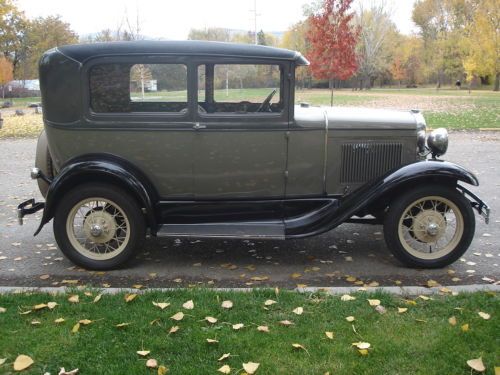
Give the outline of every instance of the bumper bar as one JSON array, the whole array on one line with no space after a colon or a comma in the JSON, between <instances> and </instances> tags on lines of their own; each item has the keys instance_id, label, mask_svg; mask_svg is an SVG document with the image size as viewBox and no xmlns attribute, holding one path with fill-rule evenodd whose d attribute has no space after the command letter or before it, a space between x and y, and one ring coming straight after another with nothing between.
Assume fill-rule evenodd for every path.
<instances>
[{"instance_id":1,"label":"bumper bar","mask_svg":"<svg viewBox=\"0 0 500 375\"><path fill-rule=\"evenodd\" d=\"M471 202L472 207L476 209L480 215L484 218L486 224L489 224L490 214L490 207L476 195L467 189L460 185L457 185L457 187Z\"/></svg>"},{"instance_id":2,"label":"bumper bar","mask_svg":"<svg viewBox=\"0 0 500 375\"><path fill-rule=\"evenodd\" d=\"M44 208L45 204L44 202L35 202L35 199L30 199L20 204L19 204L17 209L19 225L23 225L23 218L25 215L32 214Z\"/></svg>"}]
</instances>

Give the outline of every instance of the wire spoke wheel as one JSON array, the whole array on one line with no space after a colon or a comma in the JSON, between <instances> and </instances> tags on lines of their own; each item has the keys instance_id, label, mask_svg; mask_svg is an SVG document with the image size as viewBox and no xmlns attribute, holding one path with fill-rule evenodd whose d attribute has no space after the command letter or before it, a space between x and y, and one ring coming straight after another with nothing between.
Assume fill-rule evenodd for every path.
<instances>
[{"instance_id":1,"label":"wire spoke wheel","mask_svg":"<svg viewBox=\"0 0 500 375\"><path fill-rule=\"evenodd\" d=\"M118 256L128 245L130 238L130 223L125 211L112 201L105 198L92 197L81 200L70 211L66 221L66 228L67 236L71 244L77 252L86 257L95 260L107 260Z\"/></svg>"},{"instance_id":2,"label":"wire spoke wheel","mask_svg":"<svg viewBox=\"0 0 500 375\"><path fill-rule=\"evenodd\" d=\"M418 199L409 204L403 211L399 221L398 230L399 241L405 250L416 258L428 260L438 259L451 253L458 245L463 237L464 229L464 219L462 213L455 203L448 199L440 196L427 196Z\"/></svg>"}]
</instances>

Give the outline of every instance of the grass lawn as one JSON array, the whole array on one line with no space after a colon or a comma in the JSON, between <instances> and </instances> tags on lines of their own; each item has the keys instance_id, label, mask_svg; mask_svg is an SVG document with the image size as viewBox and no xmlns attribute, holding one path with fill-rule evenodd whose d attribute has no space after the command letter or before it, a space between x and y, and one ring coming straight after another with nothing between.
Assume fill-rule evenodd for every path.
<instances>
[{"instance_id":1,"label":"grass lawn","mask_svg":"<svg viewBox=\"0 0 500 375\"><path fill-rule=\"evenodd\" d=\"M68 295L28 294L0 294L0 329L0 359L7 359L0 369L1 374L12 373L13 362L19 354L29 355L35 362L25 373L36 374L47 372L57 374L60 367L80 369L80 374L154 374L158 371L146 368L146 359L153 358L170 370L167 374L218 374L217 370L226 363L231 369L230 374L243 374L242 363L253 362L260 364L256 374L396 374L472 374L465 361L481 357L487 369L486 374L494 374L494 366L500 366L500 301L498 295L491 293L479 293L454 296L435 296L428 300L419 298L405 299L387 294L358 292L352 301L342 301L340 297L321 294L301 294L287 291L257 290L248 293L226 292L193 289L168 292L148 292L127 303L123 294L103 296L97 303L92 303L98 292L73 291L79 295L79 303L69 303ZM381 315L367 302L367 298L378 299L387 311ZM371 344L365 356L351 345L355 342L366 342ZM56 308L33 310L33 305L57 301ZM71 332L77 322L86 319L93 321L86 325L81 322L78 332ZM234 302L231 310L220 307L224 299ZM194 301L194 309L186 309L181 305L189 300ZM171 305L162 310L152 302L167 302ZM179 312L185 313L182 320L175 321L170 317ZM257 326L268 326L269 333L258 331ZM218 322L210 323L203 319L208 316L216 318ZM243 329L234 330L232 324L244 323ZM144 358L137 354L140 350L151 351ZM228 359L217 361L224 353L231 353ZM300 316L292 311L298 307L304 308ZM178 332L168 334L172 326L179 326ZM285 319L294 323L289 326L279 324ZM478 312L491 314L487 321ZM406 312L398 314L398 307L408 308ZM268 298L277 302L265 307ZM448 321L453 315L457 323L453 325ZM352 323L345 320L349 316L356 317ZM121 323L131 323L121 328L115 326ZM331 340L325 332L334 332ZM206 339L215 339L217 343L208 343ZM54 323L57 318L63 318L64 322ZM20 313L34 310L26 316ZM468 323L468 331L461 327ZM302 345L295 349L291 344Z\"/></svg>"}]
</instances>

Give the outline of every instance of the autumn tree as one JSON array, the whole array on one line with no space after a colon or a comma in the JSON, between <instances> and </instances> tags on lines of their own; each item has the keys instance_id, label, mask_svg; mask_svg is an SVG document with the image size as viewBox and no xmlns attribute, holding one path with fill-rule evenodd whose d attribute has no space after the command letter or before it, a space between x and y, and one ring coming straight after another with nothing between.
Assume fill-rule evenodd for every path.
<instances>
[{"instance_id":1,"label":"autumn tree","mask_svg":"<svg viewBox=\"0 0 500 375\"><path fill-rule=\"evenodd\" d=\"M305 55L309 55L310 44L307 35L309 25L307 20L301 21L291 26L283 35L280 46L284 48L297 51ZM311 84L312 77L310 69L306 67L298 67L296 71L296 82L303 88Z\"/></svg>"},{"instance_id":2,"label":"autumn tree","mask_svg":"<svg viewBox=\"0 0 500 375\"><path fill-rule=\"evenodd\" d=\"M351 77L355 73L357 66L355 48L359 33L359 29L352 25L352 20L354 16L350 9L353 0L324 0L320 9L313 11L308 20L309 26L307 33L307 37L311 46L308 56L311 63L311 67L314 77L321 79L328 79L331 92L331 105L333 105L333 98L334 80L345 80Z\"/></svg>"},{"instance_id":3,"label":"autumn tree","mask_svg":"<svg viewBox=\"0 0 500 375\"><path fill-rule=\"evenodd\" d=\"M20 11L11 0L0 0L0 53L11 61L13 67L14 73L16 73L18 64L26 56L26 35L28 24L23 12Z\"/></svg>"},{"instance_id":4,"label":"autumn tree","mask_svg":"<svg viewBox=\"0 0 500 375\"><path fill-rule=\"evenodd\" d=\"M2 56L0 56L0 85L2 89L2 98L5 98L5 85L10 82L13 78L13 65L6 57Z\"/></svg>"}]
</instances>

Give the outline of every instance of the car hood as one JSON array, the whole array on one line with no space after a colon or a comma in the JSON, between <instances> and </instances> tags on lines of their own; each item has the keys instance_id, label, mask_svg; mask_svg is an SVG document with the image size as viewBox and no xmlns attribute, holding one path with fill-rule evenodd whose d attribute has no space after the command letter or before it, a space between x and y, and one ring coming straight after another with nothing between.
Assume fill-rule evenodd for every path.
<instances>
[{"instance_id":1,"label":"car hood","mask_svg":"<svg viewBox=\"0 0 500 375\"><path fill-rule=\"evenodd\" d=\"M350 107L307 107L295 106L295 121L298 126L310 128L324 128L326 123L326 119L328 119L328 129L397 129L412 130L425 125L425 121L421 113L416 110L407 110L409 111Z\"/></svg>"}]
</instances>

